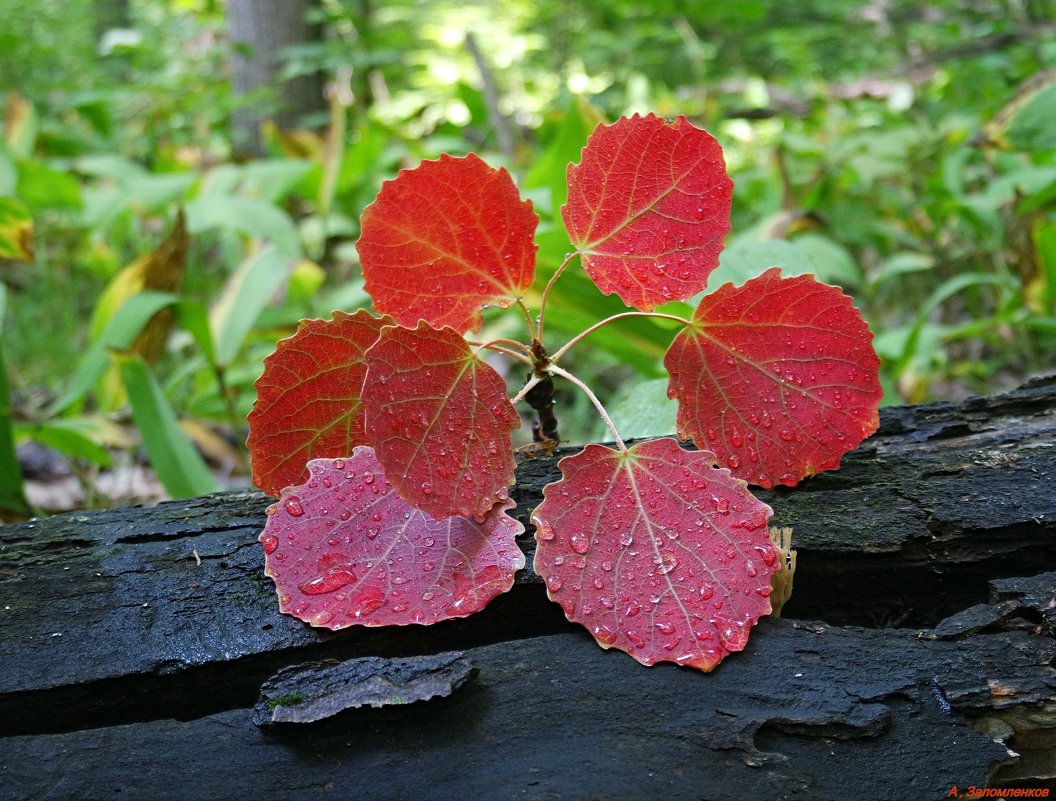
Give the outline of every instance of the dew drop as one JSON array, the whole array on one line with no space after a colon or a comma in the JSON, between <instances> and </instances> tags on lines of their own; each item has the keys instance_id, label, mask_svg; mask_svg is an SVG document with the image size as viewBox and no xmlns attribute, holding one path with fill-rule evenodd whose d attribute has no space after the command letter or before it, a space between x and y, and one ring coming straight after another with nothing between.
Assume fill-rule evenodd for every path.
<instances>
[{"instance_id":1,"label":"dew drop","mask_svg":"<svg viewBox=\"0 0 1056 801\"><path fill-rule=\"evenodd\" d=\"M267 555L272 555L278 546L279 542L278 538L269 534L265 534L260 537L260 541L262 544Z\"/></svg>"},{"instance_id":2,"label":"dew drop","mask_svg":"<svg viewBox=\"0 0 1056 801\"><path fill-rule=\"evenodd\" d=\"M641 611L641 606L636 604L632 604L627 607L624 614L626 618L633 618L638 615Z\"/></svg>"},{"instance_id":3,"label":"dew drop","mask_svg":"<svg viewBox=\"0 0 1056 801\"><path fill-rule=\"evenodd\" d=\"M547 541L552 541L554 538L554 532L551 528L547 527L540 527L537 532L540 540Z\"/></svg>"},{"instance_id":4,"label":"dew drop","mask_svg":"<svg viewBox=\"0 0 1056 801\"><path fill-rule=\"evenodd\" d=\"M656 627L659 632L664 635L670 635L674 633L676 628L674 624L668 621L661 621L656 623Z\"/></svg>"},{"instance_id":5,"label":"dew drop","mask_svg":"<svg viewBox=\"0 0 1056 801\"><path fill-rule=\"evenodd\" d=\"M265 513L270 516L272 516L277 512L277 508L275 504L271 504L265 509Z\"/></svg>"},{"instance_id":6,"label":"dew drop","mask_svg":"<svg viewBox=\"0 0 1056 801\"><path fill-rule=\"evenodd\" d=\"M296 496L291 496L284 501L284 507L289 514L295 517L303 516L304 510L301 504L300 499Z\"/></svg>"},{"instance_id":7,"label":"dew drop","mask_svg":"<svg viewBox=\"0 0 1056 801\"><path fill-rule=\"evenodd\" d=\"M739 465L739 459L735 456L730 456L726 462L727 466L731 469L736 469Z\"/></svg>"},{"instance_id":8,"label":"dew drop","mask_svg":"<svg viewBox=\"0 0 1056 801\"><path fill-rule=\"evenodd\" d=\"M561 579L557 576L552 576L547 579L547 586L551 592L558 592L563 587Z\"/></svg>"},{"instance_id":9,"label":"dew drop","mask_svg":"<svg viewBox=\"0 0 1056 801\"><path fill-rule=\"evenodd\" d=\"M304 593L309 595L328 594L352 583L356 580L356 576L349 566L333 569L300 585L299 589Z\"/></svg>"},{"instance_id":10,"label":"dew drop","mask_svg":"<svg viewBox=\"0 0 1056 801\"><path fill-rule=\"evenodd\" d=\"M626 635L627 639L637 648L644 648L645 643L641 636L635 630L627 630Z\"/></svg>"},{"instance_id":11,"label":"dew drop","mask_svg":"<svg viewBox=\"0 0 1056 801\"><path fill-rule=\"evenodd\" d=\"M334 469L339 471L344 469L345 465L344 460L340 459L335 459L333 463Z\"/></svg>"},{"instance_id":12,"label":"dew drop","mask_svg":"<svg viewBox=\"0 0 1056 801\"><path fill-rule=\"evenodd\" d=\"M706 584L701 587L700 592L701 599L705 601L711 600L714 595L714 590L712 586Z\"/></svg>"},{"instance_id":13,"label":"dew drop","mask_svg":"<svg viewBox=\"0 0 1056 801\"><path fill-rule=\"evenodd\" d=\"M579 533L571 535L570 544L573 551L578 554L585 554L588 552L590 545L589 540L585 534Z\"/></svg>"},{"instance_id":14,"label":"dew drop","mask_svg":"<svg viewBox=\"0 0 1056 801\"><path fill-rule=\"evenodd\" d=\"M613 568L613 563L607 560L603 561L601 566L603 571L610 572Z\"/></svg>"},{"instance_id":15,"label":"dew drop","mask_svg":"<svg viewBox=\"0 0 1056 801\"><path fill-rule=\"evenodd\" d=\"M363 482L367 484L372 484L375 479L374 474L368 471L363 473Z\"/></svg>"},{"instance_id":16,"label":"dew drop","mask_svg":"<svg viewBox=\"0 0 1056 801\"><path fill-rule=\"evenodd\" d=\"M676 569L678 562L674 557L668 556L656 560L656 572L663 574L669 574Z\"/></svg>"},{"instance_id":17,"label":"dew drop","mask_svg":"<svg viewBox=\"0 0 1056 801\"><path fill-rule=\"evenodd\" d=\"M620 534L618 539L619 543L622 547L626 547L630 546L633 542L633 537L630 531L625 531Z\"/></svg>"}]
</instances>

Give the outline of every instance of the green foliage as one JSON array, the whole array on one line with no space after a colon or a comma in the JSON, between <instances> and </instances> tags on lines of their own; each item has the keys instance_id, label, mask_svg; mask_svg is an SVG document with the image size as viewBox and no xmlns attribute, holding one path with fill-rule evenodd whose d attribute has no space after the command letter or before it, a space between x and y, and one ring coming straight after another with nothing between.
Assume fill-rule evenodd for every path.
<instances>
[{"instance_id":1,"label":"green foliage","mask_svg":"<svg viewBox=\"0 0 1056 801\"><path fill-rule=\"evenodd\" d=\"M479 2L320 0L317 16L327 35L283 54L289 76L322 67L335 80L327 128L266 133L267 156L236 164L231 159L228 117L240 104L267 104L269 96L234 97L224 77L229 56L222 4L205 0L130 2L127 19L96 17L109 3L7 0L0 11L0 273L11 300L2 335L11 405L0 421L0 441L37 439L82 466L104 466L117 441L99 423L99 381L112 366L108 348L130 348L154 312L172 312L172 332L157 362L143 364L175 417L205 425L238 443L262 357L298 319L366 305L354 246L360 214L385 179L422 158L475 151L510 169L540 215L540 274L560 265L568 243L558 211L564 199L565 171L598 121L637 111L688 115L722 139L735 184L733 230L711 284L742 282L777 264L788 274L809 272L848 289L876 332L888 404L998 389L1050 366L1056 340L1056 86L1046 66L1056 62L1052 0L1018 4L871 4L842 0L802 4L751 2L491 0ZM659 360L672 334L660 320L624 321L599 332L574 368L593 385L626 394L629 417L650 405L629 388L661 374ZM110 309L103 290L120 271L155 247L183 207L191 236L183 285L172 292L138 294ZM624 310L616 297L599 298L584 275L568 274L551 295L553 334L574 334L589 320ZM562 398L562 431L579 440L596 434L581 401ZM487 335L506 336L507 318L489 319ZM241 471L241 450L229 447L232 470ZM466 46L471 33L481 61ZM9 469L1 484L17 487Z\"/></svg>"}]
</instances>

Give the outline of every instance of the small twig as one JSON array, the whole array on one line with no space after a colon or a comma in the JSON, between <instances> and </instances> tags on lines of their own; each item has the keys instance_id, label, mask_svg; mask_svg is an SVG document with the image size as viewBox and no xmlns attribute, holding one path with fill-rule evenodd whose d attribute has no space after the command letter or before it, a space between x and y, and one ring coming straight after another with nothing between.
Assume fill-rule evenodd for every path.
<instances>
[{"instance_id":1,"label":"small twig","mask_svg":"<svg viewBox=\"0 0 1056 801\"><path fill-rule=\"evenodd\" d=\"M487 349L496 352L500 353L530 366L534 365L531 357L522 353L508 348L498 344L499 340L493 340L493 341L481 344L471 342L470 345L483 349Z\"/></svg>"},{"instance_id":2,"label":"small twig","mask_svg":"<svg viewBox=\"0 0 1056 801\"><path fill-rule=\"evenodd\" d=\"M685 326L691 326L693 322L679 316L656 312L625 312L610 317L595 324L582 332L569 341L549 358L553 361L558 361L563 354L573 346L590 334L616 320L633 317L650 317L673 320Z\"/></svg>"},{"instance_id":3,"label":"small twig","mask_svg":"<svg viewBox=\"0 0 1056 801\"><path fill-rule=\"evenodd\" d=\"M579 253L577 252L567 254L565 259L555 272L548 282L542 294L539 313L537 320L538 324L535 339L541 342L543 337L544 318L545 310L552 287L560 275L568 265Z\"/></svg>"},{"instance_id":4,"label":"small twig","mask_svg":"<svg viewBox=\"0 0 1056 801\"><path fill-rule=\"evenodd\" d=\"M525 395L534 387L543 380L544 380L546 376L541 376L533 372L528 380L521 389L510 401L514 405L523 400Z\"/></svg>"},{"instance_id":5,"label":"small twig","mask_svg":"<svg viewBox=\"0 0 1056 801\"><path fill-rule=\"evenodd\" d=\"M587 385L575 376L556 365L552 363L548 369L554 374L564 377L585 393L595 407L622 453L627 453L628 449L619 434L614 424L601 403Z\"/></svg>"}]
</instances>

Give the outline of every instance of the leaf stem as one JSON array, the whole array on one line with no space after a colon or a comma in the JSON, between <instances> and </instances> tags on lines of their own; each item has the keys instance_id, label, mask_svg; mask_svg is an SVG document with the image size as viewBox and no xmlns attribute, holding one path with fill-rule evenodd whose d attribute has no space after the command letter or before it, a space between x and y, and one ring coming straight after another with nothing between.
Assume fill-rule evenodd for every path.
<instances>
[{"instance_id":1,"label":"leaf stem","mask_svg":"<svg viewBox=\"0 0 1056 801\"><path fill-rule=\"evenodd\" d=\"M574 258L579 255L579 250L566 255L565 259L550 278L542 294L537 322L536 340L541 342L543 337L544 317L546 307L550 292L557 279Z\"/></svg>"},{"instance_id":2,"label":"leaf stem","mask_svg":"<svg viewBox=\"0 0 1056 801\"><path fill-rule=\"evenodd\" d=\"M528 350L523 344L512 340L496 339L486 343L482 343L467 341L471 346L483 349L488 349L505 355L530 366L534 364L529 351L526 353L504 347L504 345L515 345L522 349Z\"/></svg>"},{"instance_id":3,"label":"leaf stem","mask_svg":"<svg viewBox=\"0 0 1056 801\"><path fill-rule=\"evenodd\" d=\"M561 376L575 385L585 393L595 407L622 453L627 453L628 449L619 434L617 429L601 403L591 390L584 382L555 364L551 364L548 369L554 374Z\"/></svg>"},{"instance_id":4,"label":"leaf stem","mask_svg":"<svg viewBox=\"0 0 1056 801\"><path fill-rule=\"evenodd\" d=\"M580 341L592 333L610 323L620 319L634 317L650 317L673 320L685 326L691 326L693 322L679 316L656 312L644 312L636 311L617 314L598 322L574 337L550 357L552 361L558 361L563 354Z\"/></svg>"},{"instance_id":5,"label":"leaf stem","mask_svg":"<svg viewBox=\"0 0 1056 801\"><path fill-rule=\"evenodd\" d=\"M541 323L537 321L533 321L531 314L521 298L517 298L516 303L521 310L525 318L528 328L529 337L533 340L538 340L541 335Z\"/></svg>"},{"instance_id":6,"label":"leaf stem","mask_svg":"<svg viewBox=\"0 0 1056 801\"><path fill-rule=\"evenodd\" d=\"M533 372L528 380L521 389L510 401L514 405L524 399L528 392L539 383L547 376L540 376Z\"/></svg>"}]
</instances>

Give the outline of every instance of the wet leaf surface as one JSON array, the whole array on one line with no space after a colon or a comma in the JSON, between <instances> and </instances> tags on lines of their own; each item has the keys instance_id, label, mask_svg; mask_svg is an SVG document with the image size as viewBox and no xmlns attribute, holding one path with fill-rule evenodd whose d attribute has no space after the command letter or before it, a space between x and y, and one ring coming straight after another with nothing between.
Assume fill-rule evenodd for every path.
<instances>
[{"instance_id":1,"label":"wet leaf surface","mask_svg":"<svg viewBox=\"0 0 1056 801\"><path fill-rule=\"evenodd\" d=\"M770 613L771 574L779 568L766 525L772 510L750 494L744 483L713 466L712 453L682 450L674 439L664 438L634 445L626 455L600 445L589 445L583 452L560 461L563 479L546 487L543 501L532 517L537 527L534 569L545 581L549 597L561 605L569 619L585 626L602 647L622 649L646 666L665 660L710 671L729 653L742 650L757 619Z\"/></svg>"},{"instance_id":2,"label":"wet leaf surface","mask_svg":"<svg viewBox=\"0 0 1056 801\"><path fill-rule=\"evenodd\" d=\"M378 198L362 213L362 236L357 242L366 288L378 310L392 315L400 325L412 327L422 318L438 327L450 326L460 332L481 328L481 309L491 306L509 307L531 285L534 278L536 247L533 236L538 222L530 201L522 201L506 169L494 169L473 154L460 159L444 155L435 161L427 161L384 184Z\"/></svg>"},{"instance_id":3,"label":"wet leaf surface","mask_svg":"<svg viewBox=\"0 0 1056 801\"><path fill-rule=\"evenodd\" d=\"M663 361L670 374L669 395L679 400L676 428L679 437L691 437L698 447L715 452L721 464L750 483L770 488L778 484L795 485L806 476L837 467L843 454L855 448L878 427L878 406L882 393L878 378L879 360L872 348L872 334L851 300L836 287L821 284L808 275L783 279L775 268L737 288L728 283L702 300L693 316L694 325L676 336Z\"/></svg>"},{"instance_id":4,"label":"wet leaf surface","mask_svg":"<svg viewBox=\"0 0 1056 801\"><path fill-rule=\"evenodd\" d=\"M492 598L509 590L525 560L514 539L525 527L505 513L514 503L498 504L479 521L454 516L440 522L405 502L392 488L372 449L361 445L350 458L312 460L309 479L304 485L284 489L280 501L268 508L268 521L259 539L265 549L265 573L275 581L281 611L317 626L336 630L353 625L369 626L423 624L467 616L483 608Z\"/></svg>"},{"instance_id":5,"label":"wet leaf surface","mask_svg":"<svg viewBox=\"0 0 1056 801\"><path fill-rule=\"evenodd\" d=\"M604 294L615 293L628 305L647 310L671 300L684 300L706 288L708 274L716 267L729 224L733 186L727 174L721 148L711 135L679 116L673 124L651 114L621 119L612 125L598 127L588 141L579 164L570 166L568 173L569 195L561 213L573 245L580 251L586 271Z\"/></svg>"},{"instance_id":6,"label":"wet leaf surface","mask_svg":"<svg viewBox=\"0 0 1056 801\"><path fill-rule=\"evenodd\" d=\"M505 500L508 487L513 483L515 467L510 434L520 426L520 417L507 398L505 382L494 369L477 357L463 338L450 328L436 330L423 321L414 329L387 327L366 356L368 367L363 393L367 438L398 493L411 503L439 520L453 514L470 516L485 514L495 502Z\"/></svg>"},{"instance_id":7,"label":"wet leaf surface","mask_svg":"<svg viewBox=\"0 0 1056 801\"><path fill-rule=\"evenodd\" d=\"M343 456L365 441L360 397L366 368L364 353L376 340L381 327L392 322L389 318L377 318L362 310L350 315L337 310L330 320L303 320L295 335L279 342L276 351L265 359L263 373L256 383L257 399L248 418L249 430L247 446L251 454L254 484L276 498L283 488L303 481L308 472L307 463L313 458Z\"/></svg>"}]
</instances>

